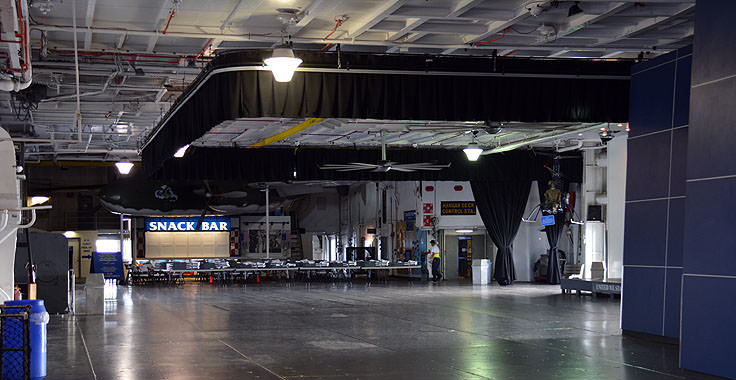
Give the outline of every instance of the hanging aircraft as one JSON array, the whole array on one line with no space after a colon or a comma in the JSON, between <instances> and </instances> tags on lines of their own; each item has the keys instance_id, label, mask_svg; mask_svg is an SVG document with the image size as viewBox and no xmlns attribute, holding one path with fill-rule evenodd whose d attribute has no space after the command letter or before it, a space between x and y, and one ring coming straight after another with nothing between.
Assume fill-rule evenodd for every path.
<instances>
[{"instance_id":1,"label":"hanging aircraft","mask_svg":"<svg viewBox=\"0 0 736 380\"><path fill-rule=\"evenodd\" d=\"M569 223L581 225L584 223L574 210L575 197L574 193L566 193L561 190L565 188L565 177L561 170L560 162L564 157L556 153L553 157L553 161L552 168L546 165L543 167L550 172L551 178L548 182L548 188L544 194L544 198L539 204L534 207L526 218L522 217L522 221L532 223L536 223L540 214L545 215L554 215L561 214L569 217ZM543 153L538 152L536 153L546 155Z\"/></svg>"},{"instance_id":2,"label":"hanging aircraft","mask_svg":"<svg viewBox=\"0 0 736 380\"><path fill-rule=\"evenodd\" d=\"M265 192L257 186L233 182L212 182L208 181L190 182L157 181L134 177L129 179L122 179L109 184L101 188L99 195L101 203L110 212L136 216L151 216L217 214L222 215L265 212ZM284 200L274 189L270 189L269 200L271 209L280 206Z\"/></svg>"}]
</instances>

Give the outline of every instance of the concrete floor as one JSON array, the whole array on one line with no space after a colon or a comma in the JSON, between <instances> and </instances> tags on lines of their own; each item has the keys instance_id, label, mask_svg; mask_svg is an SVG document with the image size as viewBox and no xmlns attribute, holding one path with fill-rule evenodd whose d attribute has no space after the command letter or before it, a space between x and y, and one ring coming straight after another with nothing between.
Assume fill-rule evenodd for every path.
<instances>
[{"instance_id":1,"label":"concrete floor","mask_svg":"<svg viewBox=\"0 0 736 380\"><path fill-rule=\"evenodd\" d=\"M447 282L437 285L396 281L386 285L272 284L224 287L189 282L181 288L157 287L118 287L118 301L108 301L106 316L54 316L48 326L48 379L324 379L710 379L714 377L678 370L678 347L621 336L619 328L619 300L561 295L558 286L516 284L510 287L479 287Z\"/></svg>"}]
</instances>

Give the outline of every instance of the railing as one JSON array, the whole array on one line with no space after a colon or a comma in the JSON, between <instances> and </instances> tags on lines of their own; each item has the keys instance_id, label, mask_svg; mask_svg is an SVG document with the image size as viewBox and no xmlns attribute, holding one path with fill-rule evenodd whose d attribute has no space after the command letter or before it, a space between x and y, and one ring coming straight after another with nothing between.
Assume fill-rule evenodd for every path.
<instances>
[{"instance_id":1,"label":"railing","mask_svg":"<svg viewBox=\"0 0 736 380\"><path fill-rule=\"evenodd\" d=\"M19 379L30 380L30 337L29 337L31 305L8 306L4 305L0 305L0 379Z\"/></svg>"}]
</instances>

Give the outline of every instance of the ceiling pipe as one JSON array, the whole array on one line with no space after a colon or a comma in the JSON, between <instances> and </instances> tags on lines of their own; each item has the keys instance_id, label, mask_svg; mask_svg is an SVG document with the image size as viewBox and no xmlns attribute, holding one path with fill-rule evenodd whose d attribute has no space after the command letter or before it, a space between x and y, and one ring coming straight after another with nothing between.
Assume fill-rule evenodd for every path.
<instances>
[{"instance_id":1,"label":"ceiling pipe","mask_svg":"<svg viewBox=\"0 0 736 380\"><path fill-rule=\"evenodd\" d=\"M79 67L78 50L77 32L76 13L76 0L72 1L73 8L72 12L73 24L73 37L74 55L75 71L76 93L76 104L77 108L75 114L75 119L77 126L78 142L82 144L82 131L81 108L80 81Z\"/></svg>"},{"instance_id":2,"label":"ceiling pipe","mask_svg":"<svg viewBox=\"0 0 736 380\"><path fill-rule=\"evenodd\" d=\"M136 68L142 69L147 75L153 73L160 74L189 76L200 74L201 68L155 66L149 65L136 65ZM110 71L117 69L117 65L102 63L90 64L80 63L80 75L101 75L105 76L109 75ZM69 63L59 62L41 61L36 63L36 70L40 71L74 73L73 69L66 69Z\"/></svg>"},{"instance_id":3,"label":"ceiling pipe","mask_svg":"<svg viewBox=\"0 0 736 380\"><path fill-rule=\"evenodd\" d=\"M26 155L52 155L79 154L83 154L80 151L71 149L63 149L65 150L60 150L44 152L27 152ZM137 151L133 149L131 150L124 150L118 149L114 151L115 155L137 155ZM104 149L88 149L86 154L104 154L113 153L113 151L108 150ZM56 140L57 142L60 140Z\"/></svg>"},{"instance_id":4,"label":"ceiling pipe","mask_svg":"<svg viewBox=\"0 0 736 380\"><path fill-rule=\"evenodd\" d=\"M491 149L485 150L482 155L505 152L527 145L539 143L551 140L561 136L573 133L578 133L599 128L601 124L594 124L579 128L569 129L557 132L543 133L535 136L510 143L501 145Z\"/></svg>"},{"instance_id":5,"label":"ceiling pipe","mask_svg":"<svg viewBox=\"0 0 736 380\"><path fill-rule=\"evenodd\" d=\"M0 79L0 90L5 91L19 91L27 88L31 85L32 81L31 54L30 43L30 30L27 19L29 14L27 0L19 0L16 4L15 0L11 0L11 10L16 12L18 16L17 20L18 24L17 29L20 29L20 32L16 32L16 35L20 34L21 40L21 48L24 52L24 63L25 69L12 69L22 71L21 78L16 78ZM21 9L17 9L16 6L20 6ZM9 49L13 49L11 46Z\"/></svg>"}]
</instances>

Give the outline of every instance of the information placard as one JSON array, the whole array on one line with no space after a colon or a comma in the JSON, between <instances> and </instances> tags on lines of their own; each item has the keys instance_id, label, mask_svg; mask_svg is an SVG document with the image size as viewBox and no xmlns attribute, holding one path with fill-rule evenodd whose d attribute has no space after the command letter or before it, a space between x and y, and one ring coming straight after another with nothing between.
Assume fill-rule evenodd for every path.
<instances>
[{"instance_id":1,"label":"information placard","mask_svg":"<svg viewBox=\"0 0 736 380\"><path fill-rule=\"evenodd\" d=\"M124 279L122 257L120 252L107 253L93 252L92 256L95 273L103 273L106 279Z\"/></svg>"},{"instance_id":2,"label":"information placard","mask_svg":"<svg viewBox=\"0 0 736 380\"><path fill-rule=\"evenodd\" d=\"M406 230L409 231L413 231L414 229L415 224L416 220L416 210L406 210L408 211L404 211L404 221L406 226Z\"/></svg>"},{"instance_id":3,"label":"information placard","mask_svg":"<svg viewBox=\"0 0 736 380\"><path fill-rule=\"evenodd\" d=\"M474 201L441 201L441 215L476 215L476 205Z\"/></svg>"}]
</instances>

